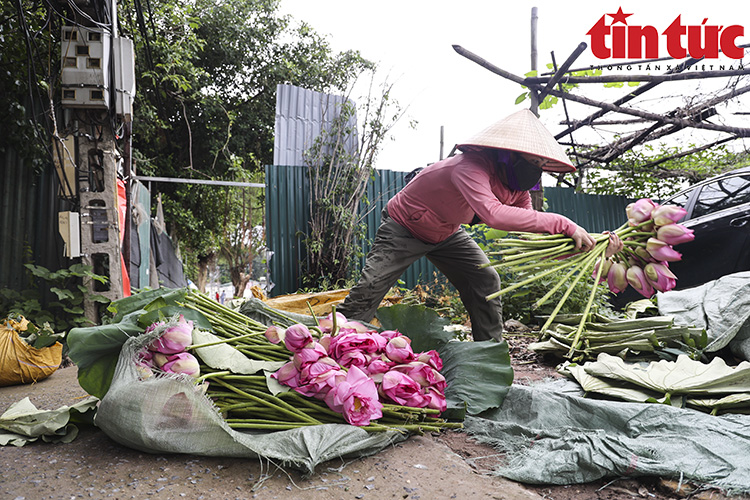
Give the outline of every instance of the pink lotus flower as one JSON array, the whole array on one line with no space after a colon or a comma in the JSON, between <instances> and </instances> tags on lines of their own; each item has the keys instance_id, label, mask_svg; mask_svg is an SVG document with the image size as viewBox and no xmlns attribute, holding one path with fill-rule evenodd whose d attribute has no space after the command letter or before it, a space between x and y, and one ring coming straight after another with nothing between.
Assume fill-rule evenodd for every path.
<instances>
[{"instance_id":1,"label":"pink lotus flower","mask_svg":"<svg viewBox=\"0 0 750 500\"><path fill-rule=\"evenodd\" d=\"M385 354L389 359L398 363L408 363L416 359L416 357L411 348L410 344L411 340L407 337L403 336L398 336L389 340L385 347Z\"/></svg>"},{"instance_id":2,"label":"pink lotus flower","mask_svg":"<svg viewBox=\"0 0 750 500\"><path fill-rule=\"evenodd\" d=\"M153 360L154 352L147 349L142 349L138 354L138 358L137 364L142 364L146 366L153 366L154 364Z\"/></svg>"},{"instance_id":3,"label":"pink lotus flower","mask_svg":"<svg viewBox=\"0 0 750 500\"><path fill-rule=\"evenodd\" d=\"M644 268L644 272L651 285L657 290L663 292L673 289L676 284L677 277L673 274L666 263L649 263Z\"/></svg>"},{"instance_id":4,"label":"pink lotus flower","mask_svg":"<svg viewBox=\"0 0 750 500\"><path fill-rule=\"evenodd\" d=\"M425 398L427 401L426 407L438 410L441 412L445 411L447 407L446 399L443 393L435 388L430 387L425 390Z\"/></svg>"},{"instance_id":5,"label":"pink lotus flower","mask_svg":"<svg viewBox=\"0 0 750 500\"><path fill-rule=\"evenodd\" d=\"M389 361L385 360L381 357L377 357L372 359L363 369L376 383L380 383L382 380L382 375L390 370L396 363Z\"/></svg>"},{"instance_id":6,"label":"pink lotus flower","mask_svg":"<svg viewBox=\"0 0 750 500\"><path fill-rule=\"evenodd\" d=\"M277 326L269 326L265 332L264 335L269 342L273 344L278 344L284 341L285 334L285 330Z\"/></svg>"},{"instance_id":7,"label":"pink lotus flower","mask_svg":"<svg viewBox=\"0 0 750 500\"><path fill-rule=\"evenodd\" d=\"M393 370L406 374L416 382L423 388L434 387L441 391L444 391L446 387L446 382L444 377L436 370L427 364L416 361L407 364L397 365Z\"/></svg>"},{"instance_id":8,"label":"pink lotus flower","mask_svg":"<svg viewBox=\"0 0 750 500\"><path fill-rule=\"evenodd\" d=\"M687 212L684 208L674 205L663 205L655 209L652 213L652 217L656 226L658 227L667 225L678 222L685 216Z\"/></svg>"},{"instance_id":9,"label":"pink lotus flower","mask_svg":"<svg viewBox=\"0 0 750 500\"><path fill-rule=\"evenodd\" d=\"M368 354L358 350L352 350L344 353L340 357L336 358L340 365L345 368L349 368L353 366L356 366L362 369L370 363L371 359Z\"/></svg>"},{"instance_id":10,"label":"pink lotus flower","mask_svg":"<svg viewBox=\"0 0 750 500\"><path fill-rule=\"evenodd\" d=\"M657 206L651 199L644 198L630 204L626 208L626 212L629 224L633 226L646 221L650 219L652 215L652 212Z\"/></svg>"},{"instance_id":11,"label":"pink lotus flower","mask_svg":"<svg viewBox=\"0 0 750 500\"><path fill-rule=\"evenodd\" d=\"M292 357L293 362L297 369L301 369L304 365L315 362L324 357L329 355L323 346L316 342L310 342L304 347L295 352Z\"/></svg>"},{"instance_id":12,"label":"pink lotus flower","mask_svg":"<svg viewBox=\"0 0 750 500\"><path fill-rule=\"evenodd\" d=\"M343 356L346 352L353 351L361 351L367 353L375 353L384 349L386 344L386 339L380 335L374 332L366 333L360 333L353 332L349 333L342 333L332 338L329 351L336 360Z\"/></svg>"},{"instance_id":13,"label":"pink lotus flower","mask_svg":"<svg viewBox=\"0 0 750 500\"><path fill-rule=\"evenodd\" d=\"M662 226L657 229L657 239L666 242L667 244L674 245L691 241L695 239L694 231L680 224L672 223L667 225Z\"/></svg>"},{"instance_id":14,"label":"pink lotus flower","mask_svg":"<svg viewBox=\"0 0 750 500\"><path fill-rule=\"evenodd\" d=\"M398 371L392 370L383 375L383 380L380 387L380 390L384 397L400 405L420 408L426 406L429 402L423 393L422 388L417 382L407 375Z\"/></svg>"},{"instance_id":15,"label":"pink lotus flower","mask_svg":"<svg viewBox=\"0 0 750 500\"><path fill-rule=\"evenodd\" d=\"M330 345L332 341L332 338L330 334L323 334L317 343L321 344L326 350L326 351L330 353Z\"/></svg>"},{"instance_id":16,"label":"pink lotus flower","mask_svg":"<svg viewBox=\"0 0 750 500\"><path fill-rule=\"evenodd\" d=\"M635 266L631 266L627 271L627 279L630 285L644 297L649 298L655 293L642 268Z\"/></svg>"},{"instance_id":17,"label":"pink lotus flower","mask_svg":"<svg viewBox=\"0 0 750 500\"><path fill-rule=\"evenodd\" d=\"M271 375L271 377L277 380L280 384L295 388L299 387L300 383L300 373L292 361L290 361L281 367L281 368Z\"/></svg>"},{"instance_id":18,"label":"pink lotus flower","mask_svg":"<svg viewBox=\"0 0 750 500\"><path fill-rule=\"evenodd\" d=\"M172 322L168 323L162 335L151 343L148 348L153 351L160 352L164 354L172 354L181 352L192 343L193 322L185 320L184 316L180 315L176 325Z\"/></svg>"},{"instance_id":19,"label":"pink lotus flower","mask_svg":"<svg viewBox=\"0 0 750 500\"><path fill-rule=\"evenodd\" d=\"M325 402L332 410L342 413L347 422L352 425L361 426L369 425L371 420L381 418L383 405L379 401L376 385L366 374L356 367L352 367L347 373L345 379L334 386L325 397Z\"/></svg>"},{"instance_id":20,"label":"pink lotus flower","mask_svg":"<svg viewBox=\"0 0 750 500\"><path fill-rule=\"evenodd\" d=\"M682 256L681 254L673 249L671 245L659 239L653 238L649 238L646 245L646 249L653 258L658 261L663 261L672 262L681 260Z\"/></svg>"},{"instance_id":21,"label":"pink lotus flower","mask_svg":"<svg viewBox=\"0 0 750 500\"><path fill-rule=\"evenodd\" d=\"M187 352L181 352L169 356L169 361L161 367L163 371L168 373L183 374L195 377L198 377L200 373L200 366L198 360L191 354Z\"/></svg>"},{"instance_id":22,"label":"pink lotus flower","mask_svg":"<svg viewBox=\"0 0 750 500\"><path fill-rule=\"evenodd\" d=\"M306 326L302 324L295 324L286 329L284 337L284 343L288 350L294 353L308 345L313 339L311 334Z\"/></svg>"},{"instance_id":23,"label":"pink lotus flower","mask_svg":"<svg viewBox=\"0 0 750 500\"><path fill-rule=\"evenodd\" d=\"M612 293L619 293L625 290L628 285L627 274L627 267L623 264L619 262L616 262L611 265L608 275L608 284L609 288Z\"/></svg>"},{"instance_id":24,"label":"pink lotus flower","mask_svg":"<svg viewBox=\"0 0 750 500\"><path fill-rule=\"evenodd\" d=\"M368 328L360 322L352 320L348 320L343 314L337 312L335 316L336 318L336 327L338 331L343 330L353 330L360 334L368 331ZM333 333L333 321L334 315L330 314L317 322L322 332L329 333Z\"/></svg>"},{"instance_id":25,"label":"pink lotus flower","mask_svg":"<svg viewBox=\"0 0 750 500\"><path fill-rule=\"evenodd\" d=\"M425 363L429 365L433 368L439 371L443 369L443 363L437 351L432 350L421 353L419 353L416 360Z\"/></svg>"},{"instance_id":26,"label":"pink lotus flower","mask_svg":"<svg viewBox=\"0 0 750 500\"><path fill-rule=\"evenodd\" d=\"M160 322L156 322L152 323L149 327L147 327L143 334L147 334L153 331L157 328L166 324L165 323L164 321L158 321Z\"/></svg>"},{"instance_id":27,"label":"pink lotus flower","mask_svg":"<svg viewBox=\"0 0 750 500\"><path fill-rule=\"evenodd\" d=\"M332 366L325 363L315 363L304 368L301 374L301 382L299 386L293 390L303 395L321 400L324 400L332 389L345 381L348 373L337 366ZM305 372L309 369L309 373L311 376L313 372L320 372L313 377L305 377Z\"/></svg>"},{"instance_id":28,"label":"pink lotus flower","mask_svg":"<svg viewBox=\"0 0 750 500\"><path fill-rule=\"evenodd\" d=\"M333 370L338 371L340 370L340 366L336 361L329 357L323 357L316 361L305 365L299 370L300 374L300 382L306 384L311 382L322 375Z\"/></svg>"},{"instance_id":29,"label":"pink lotus flower","mask_svg":"<svg viewBox=\"0 0 750 500\"><path fill-rule=\"evenodd\" d=\"M399 332L394 330L385 330L378 333L388 341L396 337L402 336L403 335Z\"/></svg>"}]
</instances>

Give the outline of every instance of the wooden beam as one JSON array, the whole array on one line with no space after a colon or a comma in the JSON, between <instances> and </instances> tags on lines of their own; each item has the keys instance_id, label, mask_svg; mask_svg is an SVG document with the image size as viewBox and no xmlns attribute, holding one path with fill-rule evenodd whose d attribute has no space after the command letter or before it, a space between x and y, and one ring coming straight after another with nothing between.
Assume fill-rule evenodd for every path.
<instances>
[{"instance_id":1,"label":"wooden beam","mask_svg":"<svg viewBox=\"0 0 750 500\"><path fill-rule=\"evenodd\" d=\"M750 74L750 68L722 71L696 71L685 73L654 75L620 75L590 76L586 77L572 76L562 77L559 81L564 84L599 83L642 82L651 82L680 81L698 79L727 77L747 75ZM538 85L544 85L553 80L556 75L552 77L526 77L526 81L525 85L529 86Z\"/></svg>"},{"instance_id":2,"label":"wooden beam","mask_svg":"<svg viewBox=\"0 0 750 500\"><path fill-rule=\"evenodd\" d=\"M555 73L552 77L548 79L547 84L539 93L539 101L543 100L548 93L548 90L552 88L559 83L562 84L565 78L565 74L573 63L587 47L586 43L582 42L577 47Z\"/></svg>"},{"instance_id":3,"label":"wooden beam","mask_svg":"<svg viewBox=\"0 0 750 500\"><path fill-rule=\"evenodd\" d=\"M575 123L562 132L558 133L554 138L558 139L569 133L587 125L591 125L593 121L605 115L609 111L605 110L600 110ZM645 85L638 87L614 102L615 105L621 105L652 89L662 82L650 82ZM668 72L668 74L674 73L678 73L688 68L700 60L692 58L688 60L684 63Z\"/></svg>"},{"instance_id":4,"label":"wooden beam","mask_svg":"<svg viewBox=\"0 0 750 500\"><path fill-rule=\"evenodd\" d=\"M725 126L708 123L699 123L673 117L670 117L635 109L622 107L614 104L599 101L569 93L551 89L549 94L583 104L599 108L608 111L625 114L662 122L701 129L731 133L743 137L750 137L750 129L745 128ZM733 94L730 98L750 90L750 85L729 93Z\"/></svg>"}]
</instances>

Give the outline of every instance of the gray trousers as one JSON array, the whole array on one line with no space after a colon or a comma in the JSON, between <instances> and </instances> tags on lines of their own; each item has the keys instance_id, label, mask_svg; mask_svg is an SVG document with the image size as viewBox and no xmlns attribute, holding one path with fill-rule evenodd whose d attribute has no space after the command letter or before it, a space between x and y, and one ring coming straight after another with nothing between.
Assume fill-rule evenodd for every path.
<instances>
[{"instance_id":1,"label":"gray trousers","mask_svg":"<svg viewBox=\"0 0 750 500\"><path fill-rule=\"evenodd\" d=\"M457 290L471 320L473 339L478 341L502 338L502 306L499 298L488 301L484 297L501 289L500 277L493 268L478 268L482 264L488 263L488 258L466 231L462 228L447 239L437 244L426 243L416 238L406 229L388 216L387 211L383 210L382 219L358 284L353 287L343 303L336 309L348 318L368 322L372 320L381 301L407 268L424 255L444 274Z\"/></svg>"}]
</instances>

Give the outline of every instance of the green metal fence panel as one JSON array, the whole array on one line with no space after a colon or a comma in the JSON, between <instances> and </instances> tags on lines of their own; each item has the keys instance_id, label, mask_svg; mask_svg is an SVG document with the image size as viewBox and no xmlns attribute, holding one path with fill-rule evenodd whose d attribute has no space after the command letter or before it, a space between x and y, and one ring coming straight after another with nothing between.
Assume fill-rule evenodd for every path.
<instances>
[{"instance_id":1,"label":"green metal fence panel","mask_svg":"<svg viewBox=\"0 0 750 500\"><path fill-rule=\"evenodd\" d=\"M273 253L268 263L270 278L274 285L270 292L271 296L294 292L299 288L302 266L305 255L302 241L306 233L309 219L309 183L305 167L285 166L266 166L266 231L267 247Z\"/></svg>"},{"instance_id":2,"label":"green metal fence panel","mask_svg":"<svg viewBox=\"0 0 750 500\"><path fill-rule=\"evenodd\" d=\"M31 286L24 263L33 263L55 271L67 265L63 256L63 245L57 230L57 212L65 208L57 196L58 186L56 175L51 164L47 165L41 172L37 172L12 149L7 147L4 155L0 155L0 288L9 288L19 291Z\"/></svg>"},{"instance_id":3,"label":"green metal fence panel","mask_svg":"<svg viewBox=\"0 0 750 500\"><path fill-rule=\"evenodd\" d=\"M548 206L547 211L560 214L569 218L588 231L593 233L616 229L627 221L625 210L626 206L634 200L623 196L611 195L593 195L581 193L576 193L574 189L554 187L544 187L544 194Z\"/></svg>"},{"instance_id":4,"label":"green metal fence panel","mask_svg":"<svg viewBox=\"0 0 750 500\"><path fill-rule=\"evenodd\" d=\"M289 166L266 166L266 203L267 225L266 229L267 247L273 254L268 264L271 281L274 285L269 294L273 296L296 292L300 287L305 255L303 240L308 231L310 194L309 178L307 174L307 167ZM374 238L381 219L381 212L389 199L405 185L405 172L376 170L366 190L366 200L361 207L362 221L366 224L367 232L361 246L363 255L359 263L359 270L364 266L365 257ZM411 265L401 278L407 288L412 288L420 283L426 283L432 279L437 270L427 259L423 258Z\"/></svg>"}]
</instances>

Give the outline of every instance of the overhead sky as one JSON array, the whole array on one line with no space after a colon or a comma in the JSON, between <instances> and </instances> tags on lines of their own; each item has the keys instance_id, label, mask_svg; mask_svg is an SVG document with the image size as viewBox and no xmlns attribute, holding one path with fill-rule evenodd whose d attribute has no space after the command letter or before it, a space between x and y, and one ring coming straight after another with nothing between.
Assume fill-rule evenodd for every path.
<instances>
[{"instance_id":1,"label":"overhead sky","mask_svg":"<svg viewBox=\"0 0 750 500\"><path fill-rule=\"evenodd\" d=\"M591 37L586 33L606 14L615 14L621 9L629 26L654 26L660 34L680 15L683 26L742 25L748 33L736 39L737 44L750 43L750 8L745 0L715 2L697 1L579 1L539 0L534 2L498 0L381 0L369 2L353 2L349 0L281 0L280 11L308 23L319 33L327 36L334 51L359 50L363 56L378 63L380 76L394 82L394 96L406 110L402 120L391 130L393 138L383 145L376 167L394 170L409 170L439 160L441 126L444 131L443 155L447 155L454 144L513 112L529 106L528 100L516 106L515 100L524 90L520 85L494 74L457 53L451 45L460 45L506 71L521 76L531 69L531 7L537 7L538 68L545 71L553 50L558 65L562 64L582 41L590 45L574 63L573 68L585 68L593 64L621 62L626 59L597 59L591 49ZM600 84L586 84L585 95L600 100L613 101L627 92L627 88L605 88ZM540 118L552 133L562 130L563 108L559 103L553 109L541 111ZM698 84L694 81L687 87L676 84L661 84L663 95L690 94ZM662 74L671 62L656 71L645 67L621 71L603 69L605 74ZM574 104L568 107L574 118L582 118L597 109ZM658 92L641 106L656 112L663 111ZM750 127L749 115L735 115L731 122L735 126ZM731 109L750 112L750 93ZM710 62L738 65L739 60L723 57ZM668 56L662 35L660 39L659 57ZM587 138L593 142L604 140L600 135ZM750 56L741 61L750 69ZM612 24L615 18L606 16L606 25ZM416 121L416 129L409 126L410 121Z\"/></svg>"}]
</instances>

